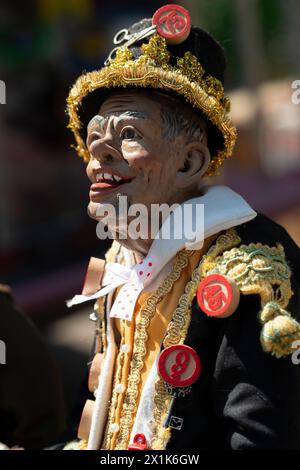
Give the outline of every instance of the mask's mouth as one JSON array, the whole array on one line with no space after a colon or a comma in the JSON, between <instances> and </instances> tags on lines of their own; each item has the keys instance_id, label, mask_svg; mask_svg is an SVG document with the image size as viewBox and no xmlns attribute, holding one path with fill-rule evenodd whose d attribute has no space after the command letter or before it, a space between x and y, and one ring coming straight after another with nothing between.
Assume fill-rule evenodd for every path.
<instances>
[{"instance_id":1,"label":"mask's mouth","mask_svg":"<svg viewBox=\"0 0 300 470\"><path fill-rule=\"evenodd\" d=\"M127 183L129 183L135 178L131 177L128 177L116 171L105 169L105 172L103 169L94 170L93 176L93 182L90 188L90 200L97 202L97 196L111 190L115 190Z\"/></svg>"}]
</instances>

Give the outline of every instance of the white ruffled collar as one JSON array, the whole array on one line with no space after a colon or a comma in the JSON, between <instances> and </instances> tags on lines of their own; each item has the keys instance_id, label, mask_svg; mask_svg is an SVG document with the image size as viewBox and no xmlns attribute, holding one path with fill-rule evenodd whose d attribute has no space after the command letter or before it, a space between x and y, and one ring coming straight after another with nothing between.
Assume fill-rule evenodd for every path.
<instances>
[{"instance_id":1,"label":"white ruffled collar","mask_svg":"<svg viewBox=\"0 0 300 470\"><path fill-rule=\"evenodd\" d=\"M68 307L106 295L117 287L123 286L115 300L111 310L111 317L124 318L119 305L126 304L127 320L132 317L136 301L139 295L143 290L150 291L154 290L169 270L171 262L176 254L184 248L192 250L201 248L205 239L222 231L242 224L256 217L256 213L241 196L226 186L212 186L205 189L204 195L188 200L182 204L190 209L182 212L182 205L177 208L164 222L157 236L154 240L145 259L140 264L132 265L133 259L129 251L125 257L125 266L115 263L107 264L105 270L102 283L102 288L91 296L77 295L67 302ZM168 240L161 236L169 226L171 236ZM204 217L194 217L201 208L204 212ZM183 236L176 238L179 229L181 227ZM131 296L128 302L128 292ZM181 214L185 214L182 221ZM125 255L127 250L123 248Z\"/></svg>"}]
</instances>

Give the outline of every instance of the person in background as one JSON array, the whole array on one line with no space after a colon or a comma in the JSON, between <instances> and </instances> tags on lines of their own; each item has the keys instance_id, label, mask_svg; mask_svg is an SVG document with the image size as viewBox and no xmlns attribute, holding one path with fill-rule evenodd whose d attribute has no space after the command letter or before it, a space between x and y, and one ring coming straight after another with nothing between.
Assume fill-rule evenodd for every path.
<instances>
[{"instance_id":1,"label":"person in background","mask_svg":"<svg viewBox=\"0 0 300 470\"><path fill-rule=\"evenodd\" d=\"M2 449L18 447L29 449L40 449L57 441L60 435L65 430L65 414L62 387L59 373L49 352L41 336L31 322L14 304L10 288L6 285L0 284L0 329L1 351L0 378L0 440Z\"/></svg>"}]
</instances>

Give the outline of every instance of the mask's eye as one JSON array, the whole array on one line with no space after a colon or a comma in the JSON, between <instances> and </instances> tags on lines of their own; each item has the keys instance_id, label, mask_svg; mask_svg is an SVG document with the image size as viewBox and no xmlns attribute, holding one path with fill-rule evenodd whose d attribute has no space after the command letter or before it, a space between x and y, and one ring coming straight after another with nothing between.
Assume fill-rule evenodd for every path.
<instances>
[{"instance_id":1,"label":"mask's eye","mask_svg":"<svg viewBox=\"0 0 300 470\"><path fill-rule=\"evenodd\" d=\"M121 139L124 140L131 140L135 139L139 137L137 133L134 128L130 127L126 127L128 128L124 128L121 133Z\"/></svg>"}]
</instances>

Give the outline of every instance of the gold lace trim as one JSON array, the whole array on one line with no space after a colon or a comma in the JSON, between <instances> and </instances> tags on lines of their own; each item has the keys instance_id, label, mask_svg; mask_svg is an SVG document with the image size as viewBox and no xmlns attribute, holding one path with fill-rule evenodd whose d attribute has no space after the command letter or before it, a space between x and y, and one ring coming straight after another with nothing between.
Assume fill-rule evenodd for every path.
<instances>
[{"instance_id":1,"label":"gold lace trim","mask_svg":"<svg viewBox=\"0 0 300 470\"><path fill-rule=\"evenodd\" d=\"M112 398L109 405L109 409L108 418L105 431L102 448L105 449L110 449L112 434L110 431L111 426L115 420L115 413L117 405L118 398L118 394L116 390L116 385L121 382L122 374L122 370L124 362L124 358L126 353L123 352L122 354L118 354L118 358L116 367L116 371L113 385L113 389ZM125 321L121 320L122 330L123 328L123 335L122 333L121 338L120 349L124 342L124 322Z\"/></svg>"},{"instance_id":2,"label":"gold lace trim","mask_svg":"<svg viewBox=\"0 0 300 470\"><path fill-rule=\"evenodd\" d=\"M145 305L141 310L139 322L137 323L134 338L134 347L127 387L120 422L120 427L115 448L119 450L127 448L131 430L137 406L136 400L138 393L138 386L140 382L140 376L144 363L144 357L146 353L146 345L148 338L147 330L151 320L155 314L157 304L170 292L175 282L180 276L183 269L187 266L189 257L193 254L193 251L188 251L184 250L176 255L172 270L167 276L163 282L153 294L146 300ZM106 447L111 436L108 430L104 445Z\"/></svg>"}]
</instances>

